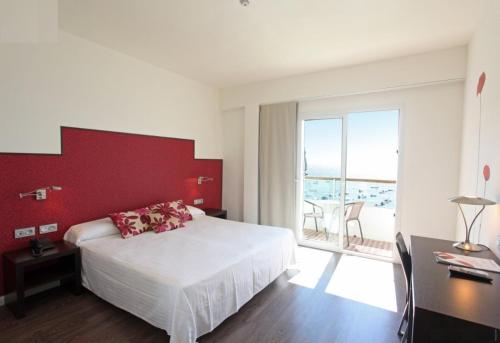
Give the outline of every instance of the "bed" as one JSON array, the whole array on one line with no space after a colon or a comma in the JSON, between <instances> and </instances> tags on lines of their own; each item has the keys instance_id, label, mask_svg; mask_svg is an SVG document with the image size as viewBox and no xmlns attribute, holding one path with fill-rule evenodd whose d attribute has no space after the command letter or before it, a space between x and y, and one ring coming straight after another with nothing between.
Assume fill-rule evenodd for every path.
<instances>
[{"instance_id":1,"label":"bed","mask_svg":"<svg viewBox=\"0 0 500 343\"><path fill-rule=\"evenodd\" d=\"M170 343L194 343L197 338L211 331L231 315L235 313L256 294L278 277L294 261L296 244L292 232L287 229L236 222L198 214L193 216L193 220L185 223L187 227L163 233L147 232L129 239L123 239L108 218L71 227L64 238L80 246L82 257L82 282L85 287L106 301L133 314L154 326L165 330L170 336Z\"/></svg>"}]
</instances>

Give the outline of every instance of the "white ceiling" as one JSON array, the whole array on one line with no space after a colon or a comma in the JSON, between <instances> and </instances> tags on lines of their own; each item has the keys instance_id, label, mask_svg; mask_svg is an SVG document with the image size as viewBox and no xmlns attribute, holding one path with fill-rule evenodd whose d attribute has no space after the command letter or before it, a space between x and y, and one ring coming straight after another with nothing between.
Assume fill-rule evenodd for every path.
<instances>
[{"instance_id":1,"label":"white ceiling","mask_svg":"<svg viewBox=\"0 0 500 343\"><path fill-rule=\"evenodd\" d=\"M383 59L418 53L460 45L467 43L474 29L479 8L479 0L250 0L250 6L242 7L237 0L60 0L60 24L62 29L169 70L218 87L224 87Z\"/></svg>"}]
</instances>

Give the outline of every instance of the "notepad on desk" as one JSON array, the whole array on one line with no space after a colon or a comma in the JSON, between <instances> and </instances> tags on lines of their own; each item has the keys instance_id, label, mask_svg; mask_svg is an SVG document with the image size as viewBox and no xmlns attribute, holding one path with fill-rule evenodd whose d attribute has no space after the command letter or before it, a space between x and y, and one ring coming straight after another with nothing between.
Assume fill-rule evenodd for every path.
<instances>
[{"instance_id":1,"label":"notepad on desk","mask_svg":"<svg viewBox=\"0 0 500 343\"><path fill-rule=\"evenodd\" d=\"M445 252L436 251L432 253L434 254L437 262L440 263L459 266L464 267L486 271L492 271L490 272L500 273L500 266L494 260L490 259L475 257L467 256Z\"/></svg>"}]
</instances>

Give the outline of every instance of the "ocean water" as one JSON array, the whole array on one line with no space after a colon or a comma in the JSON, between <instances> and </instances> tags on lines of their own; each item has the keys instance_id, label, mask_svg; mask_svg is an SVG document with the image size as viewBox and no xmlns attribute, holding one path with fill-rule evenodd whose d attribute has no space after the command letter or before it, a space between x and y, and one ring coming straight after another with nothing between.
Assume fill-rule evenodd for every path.
<instances>
[{"instance_id":1,"label":"ocean water","mask_svg":"<svg viewBox=\"0 0 500 343\"><path fill-rule=\"evenodd\" d=\"M392 183L374 183L368 182L346 181L346 202L360 201L364 201L366 206L386 208L395 208L396 192L396 184ZM307 200L340 200L341 182L338 180L316 180L304 179L304 198Z\"/></svg>"}]
</instances>

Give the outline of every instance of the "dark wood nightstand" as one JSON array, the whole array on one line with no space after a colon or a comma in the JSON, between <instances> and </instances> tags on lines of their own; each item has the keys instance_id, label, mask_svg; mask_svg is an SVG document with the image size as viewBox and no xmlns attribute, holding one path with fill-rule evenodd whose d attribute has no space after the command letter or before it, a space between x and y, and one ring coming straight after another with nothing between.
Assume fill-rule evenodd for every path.
<instances>
[{"instance_id":1,"label":"dark wood nightstand","mask_svg":"<svg viewBox=\"0 0 500 343\"><path fill-rule=\"evenodd\" d=\"M206 209L202 209L205 211L206 215L223 219L227 219L227 210L222 209L208 208Z\"/></svg>"},{"instance_id":2,"label":"dark wood nightstand","mask_svg":"<svg viewBox=\"0 0 500 343\"><path fill-rule=\"evenodd\" d=\"M80 294L81 290L81 269L80 248L68 242L62 241L54 242L55 247L45 252L40 257L32 257L30 248L26 248L5 253L3 256L5 295L5 304L14 314L16 318L21 318L25 316L25 305L26 291L38 287L60 280L61 286L68 286L72 290L74 294Z\"/></svg>"}]
</instances>

